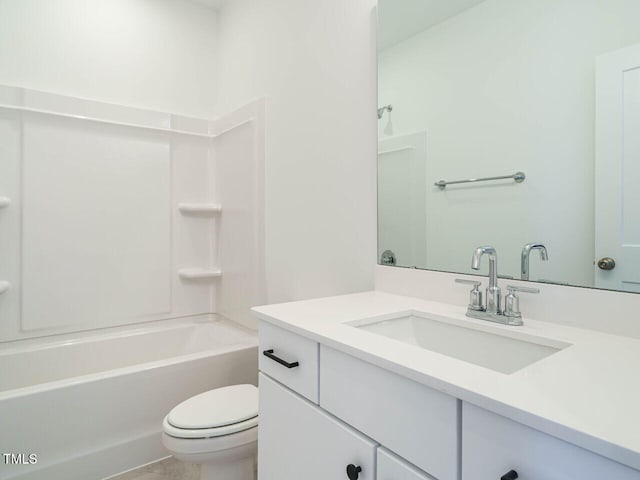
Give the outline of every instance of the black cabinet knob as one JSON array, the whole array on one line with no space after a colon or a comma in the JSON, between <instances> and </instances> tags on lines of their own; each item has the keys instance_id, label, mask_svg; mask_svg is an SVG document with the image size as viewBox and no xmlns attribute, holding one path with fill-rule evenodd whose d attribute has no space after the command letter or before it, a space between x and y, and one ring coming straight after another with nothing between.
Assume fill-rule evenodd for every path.
<instances>
[{"instance_id":1,"label":"black cabinet knob","mask_svg":"<svg viewBox=\"0 0 640 480\"><path fill-rule=\"evenodd\" d=\"M508 472L501 477L501 480L515 480L519 478L518 473L514 470L512 470Z\"/></svg>"},{"instance_id":2,"label":"black cabinet knob","mask_svg":"<svg viewBox=\"0 0 640 480\"><path fill-rule=\"evenodd\" d=\"M353 464L349 464L346 468L347 477L351 480L357 480L359 476L359 472L361 472L362 468Z\"/></svg>"}]
</instances>

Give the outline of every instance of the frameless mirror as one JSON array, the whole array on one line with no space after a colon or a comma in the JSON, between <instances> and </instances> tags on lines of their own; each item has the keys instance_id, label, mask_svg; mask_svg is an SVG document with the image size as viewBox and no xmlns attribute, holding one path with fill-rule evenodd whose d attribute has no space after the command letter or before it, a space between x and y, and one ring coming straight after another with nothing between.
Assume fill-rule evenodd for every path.
<instances>
[{"instance_id":1,"label":"frameless mirror","mask_svg":"<svg viewBox=\"0 0 640 480\"><path fill-rule=\"evenodd\" d=\"M378 261L383 264L476 274L470 267L471 254L478 245L494 245L498 251L500 276L544 282L640 292L640 54L640 2L636 0L379 0L378 62L379 106L378 200L379 204Z\"/></svg>"}]
</instances>

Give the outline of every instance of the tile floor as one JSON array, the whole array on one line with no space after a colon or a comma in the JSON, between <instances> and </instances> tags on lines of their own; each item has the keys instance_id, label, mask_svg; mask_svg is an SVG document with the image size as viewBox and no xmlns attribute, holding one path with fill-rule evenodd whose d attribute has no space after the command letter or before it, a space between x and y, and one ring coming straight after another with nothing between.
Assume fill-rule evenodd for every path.
<instances>
[{"instance_id":1,"label":"tile floor","mask_svg":"<svg viewBox=\"0 0 640 480\"><path fill-rule=\"evenodd\" d=\"M180 462L171 457L167 459L147 465L112 478L109 480L198 480L200 471L199 465L191 464Z\"/></svg>"}]
</instances>

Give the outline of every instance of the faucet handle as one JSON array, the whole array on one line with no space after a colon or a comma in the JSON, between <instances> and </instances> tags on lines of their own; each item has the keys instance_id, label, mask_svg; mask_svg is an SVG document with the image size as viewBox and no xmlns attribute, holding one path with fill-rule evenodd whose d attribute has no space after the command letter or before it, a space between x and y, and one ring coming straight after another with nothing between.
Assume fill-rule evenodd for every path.
<instances>
[{"instance_id":1,"label":"faucet handle","mask_svg":"<svg viewBox=\"0 0 640 480\"><path fill-rule=\"evenodd\" d=\"M540 290L538 288L528 287L516 286L512 285L508 285L507 288L509 293L514 294L515 292L528 293L535 294L539 294Z\"/></svg>"},{"instance_id":2,"label":"faucet handle","mask_svg":"<svg viewBox=\"0 0 640 480\"><path fill-rule=\"evenodd\" d=\"M508 324L517 325L522 325L522 315L519 308L519 299L516 295L516 292L537 294L541 291L537 288L516 286L512 285L507 286L508 293L505 299L505 306L504 315L509 319Z\"/></svg>"},{"instance_id":3,"label":"faucet handle","mask_svg":"<svg viewBox=\"0 0 640 480\"><path fill-rule=\"evenodd\" d=\"M456 283L464 284L473 286L473 288L470 292L470 296L468 308L471 310L480 311L484 310L483 304L482 293L479 289L481 285L481 281L477 281L462 279L455 279Z\"/></svg>"}]
</instances>

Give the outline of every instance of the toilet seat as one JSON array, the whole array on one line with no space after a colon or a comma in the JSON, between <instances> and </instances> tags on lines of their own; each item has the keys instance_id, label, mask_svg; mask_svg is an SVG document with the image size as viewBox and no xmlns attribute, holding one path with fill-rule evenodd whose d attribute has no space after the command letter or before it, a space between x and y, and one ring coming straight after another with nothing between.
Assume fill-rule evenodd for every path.
<instances>
[{"instance_id":1,"label":"toilet seat","mask_svg":"<svg viewBox=\"0 0 640 480\"><path fill-rule=\"evenodd\" d=\"M208 391L190 398L173 408L163 420L163 429L166 434L176 438L193 439L218 437L248 430L258 425L258 389L252 385L234 385Z\"/></svg>"},{"instance_id":2,"label":"toilet seat","mask_svg":"<svg viewBox=\"0 0 640 480\"><path fill-rule=\"evenodd\" d=\"M166 434L176 438L195 439L209 438L229 435L248 430L258 425L258 415L245 421L221 427L193 429L184 429L173 426L168 420L168 416L165 416L163 423L163 429Z\"/></svg>"}]
</instances>

